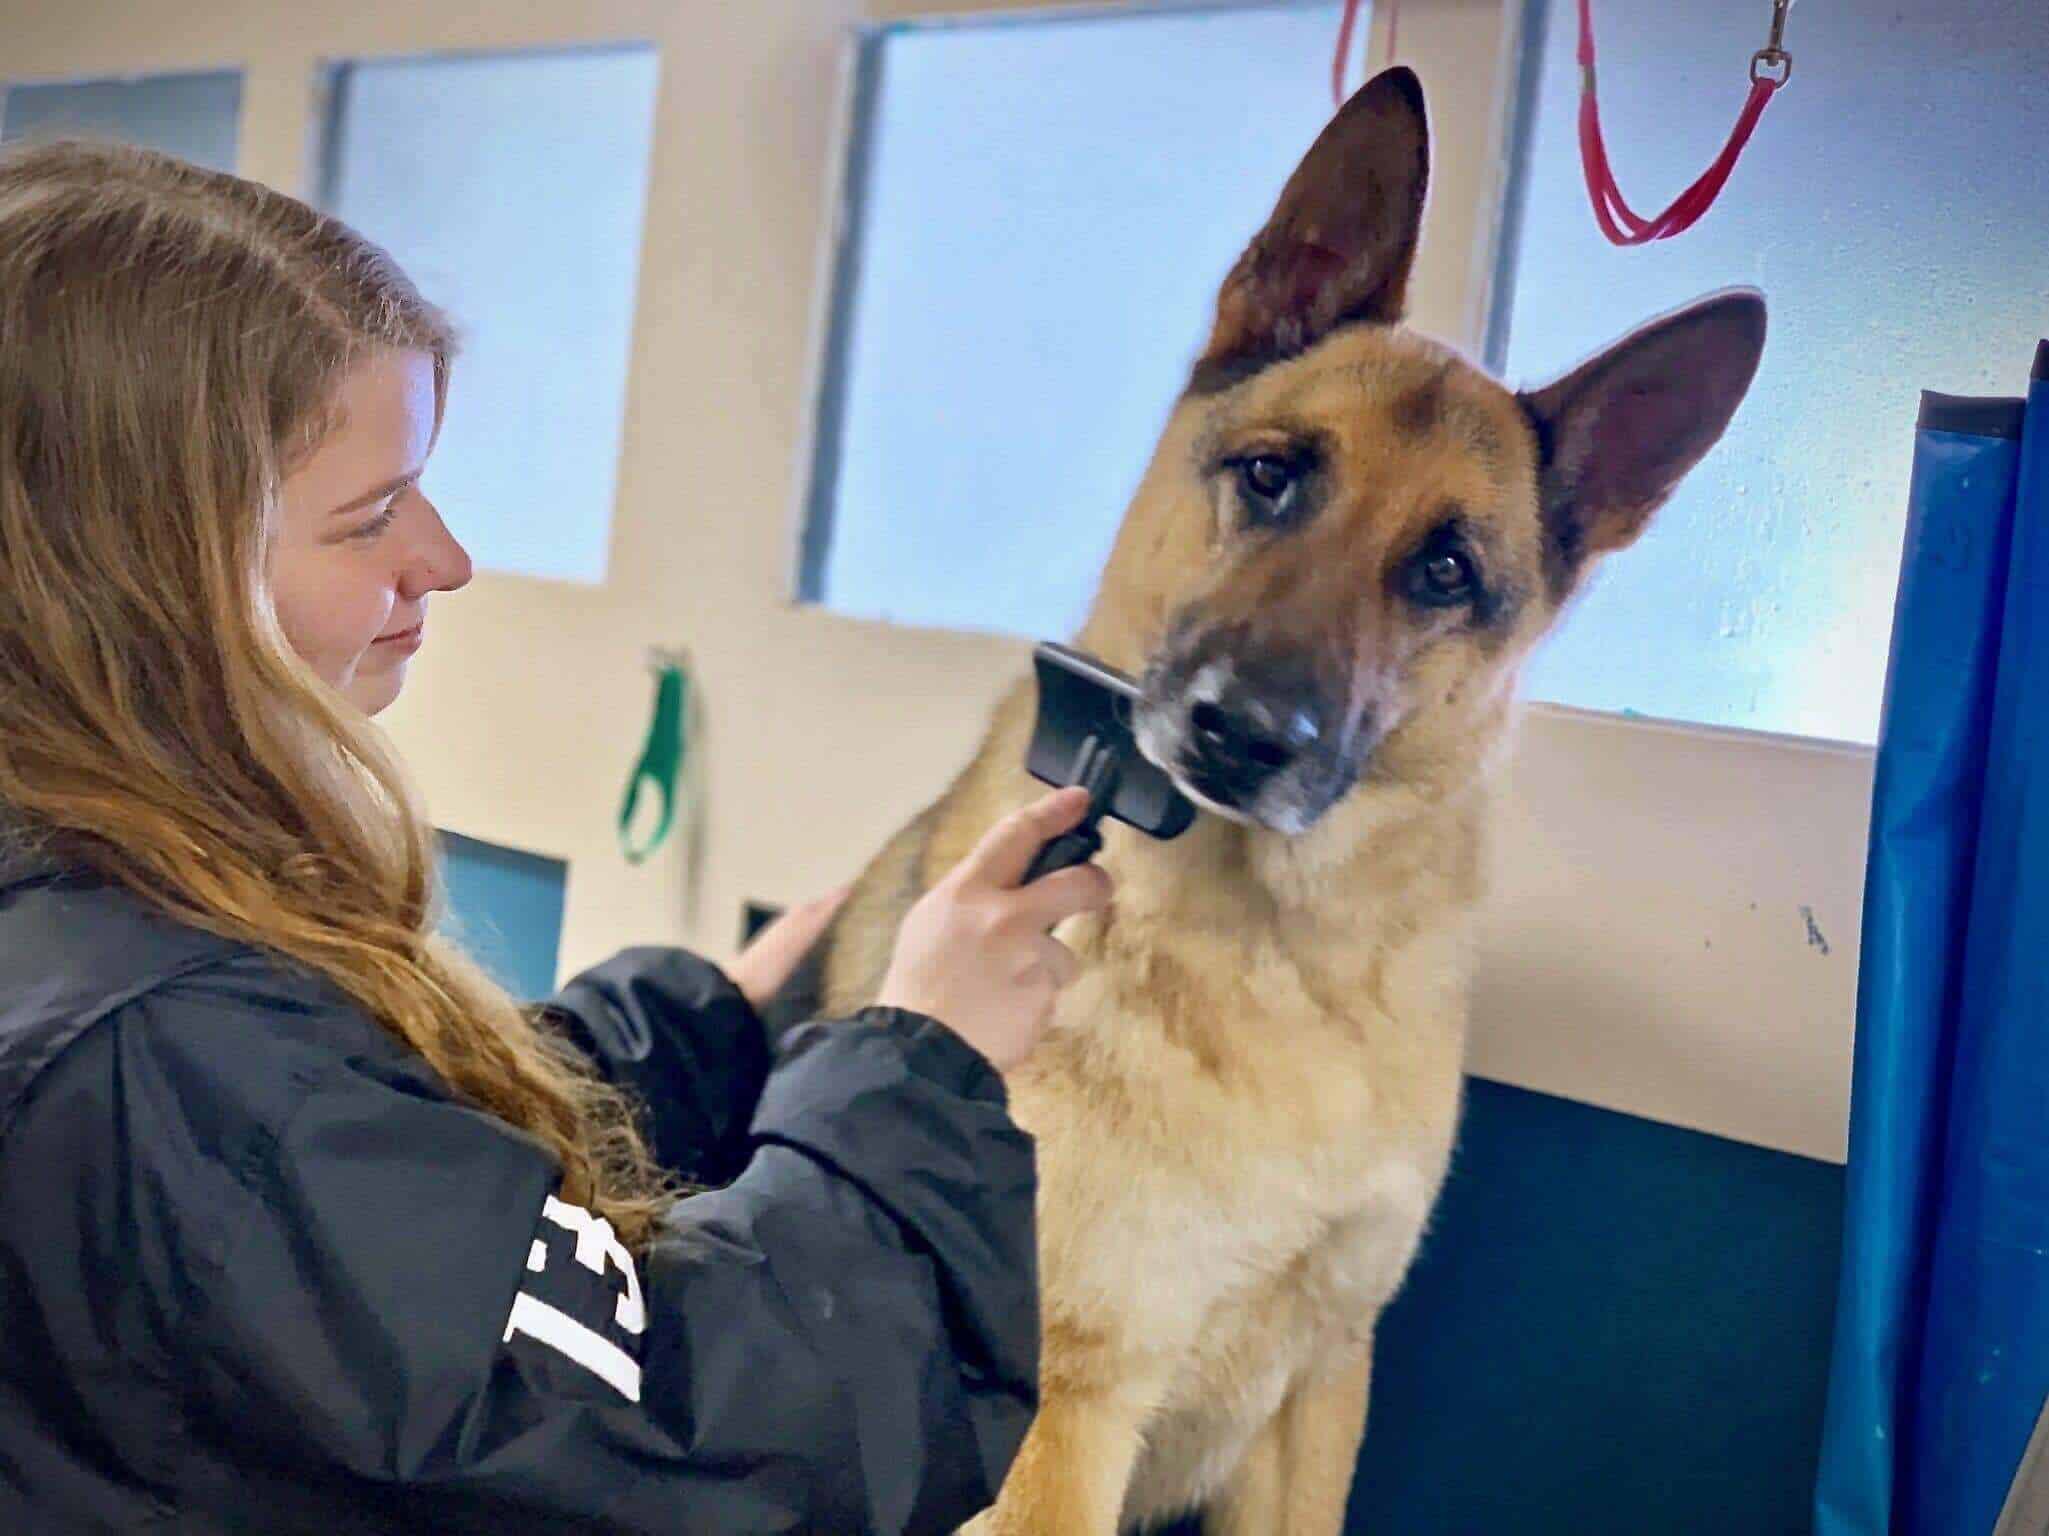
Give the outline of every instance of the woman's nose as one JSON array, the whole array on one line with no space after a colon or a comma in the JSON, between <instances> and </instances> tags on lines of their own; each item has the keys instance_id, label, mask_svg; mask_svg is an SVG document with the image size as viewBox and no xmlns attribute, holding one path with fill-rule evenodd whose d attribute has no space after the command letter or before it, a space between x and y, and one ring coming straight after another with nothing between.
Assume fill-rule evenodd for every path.
<instances>
[{"instance_id":1,"label":"woman's nose","mask_svg":"<svg viewBox=\"0 0 2049 1536\"><path fill-rule=\"evenodd\" d=\"M401 584L407 597L414 599L436 591L454 591L468 584L473 574L473 564L467 550L450 532L433 503L422 496L420 510L423 515L417 541Z\"/></svg>"}]
</instances>

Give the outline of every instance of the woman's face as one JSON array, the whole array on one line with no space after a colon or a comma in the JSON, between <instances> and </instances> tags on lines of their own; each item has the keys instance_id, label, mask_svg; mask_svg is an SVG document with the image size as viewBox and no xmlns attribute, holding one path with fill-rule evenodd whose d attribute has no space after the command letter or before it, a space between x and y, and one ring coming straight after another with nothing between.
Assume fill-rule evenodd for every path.
<instances>
[{"instance_id":1,"label":"woman's face","mask_svg":"<svg viewBox=\"0 0 2049 1536\"><path fill-rule=\"evenodd\" d=\"M434 363L424 352L386 351L372 355L346 375L339 392L340 424L285 481L270 573L274 601L284 632L303 660L367 715L390 705L402 688L407 661L423 642L428 594L460 588L471 578L471 561L417 484L436 435Z\"/></svg>"}]
</instances>

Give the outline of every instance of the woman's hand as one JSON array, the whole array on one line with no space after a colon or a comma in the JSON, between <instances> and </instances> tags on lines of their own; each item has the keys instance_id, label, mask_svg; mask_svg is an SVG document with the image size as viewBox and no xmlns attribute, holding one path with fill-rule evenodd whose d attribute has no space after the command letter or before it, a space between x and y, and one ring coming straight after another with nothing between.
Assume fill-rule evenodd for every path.
<instances>
[{"instance_id":1,"label":"woman's hand","mask_svg":"<svg viewBox=\"0 0 2049 1536\"><path fill-rule=\"evenodd\" d=\"M1020 888L1019 883L1042 844L1079 824L1090 802L1087 790L1072 787L1050 795L1000 821L956 868L923 896L904 918L877 1002L937 1018L981 1052L999 1071L1007 1072L1028 1057L1048 1024L1056 994L1077 974L1077 959L1049 933L1062 919L1108 906L1113 889L1107 873L1091 863L1064 869Z\"/></svg>"},{"instance_id":2,"label":"woman's hand","mask_svg":"<svg viewBox=\"0 0 2049 1536\"><path fill-rule=\"evenodd\" d=\"M847 898L851 887L846 887L783 912L760 931L727 970L727 976L759 1013L791 977L800 962L816 943Z\"/></svg>"}]
</instances>

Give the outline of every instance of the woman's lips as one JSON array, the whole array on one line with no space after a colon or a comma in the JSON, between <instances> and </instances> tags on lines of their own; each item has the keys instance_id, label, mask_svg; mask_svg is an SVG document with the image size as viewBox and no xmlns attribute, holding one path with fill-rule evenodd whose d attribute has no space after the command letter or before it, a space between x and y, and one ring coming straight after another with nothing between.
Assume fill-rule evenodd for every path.
<instances>
[{"instance_id":1,"label":"woman's lips","mask_svg":"<svg viewBox=\"0 0 2049 1536\"><path fill-rule=\"evenodd\" d=\"M390 651L402 654L409 654L418 650L424 639L424 623L390 635L380 637L373 643Z\"/></svg>"}]
</instances>

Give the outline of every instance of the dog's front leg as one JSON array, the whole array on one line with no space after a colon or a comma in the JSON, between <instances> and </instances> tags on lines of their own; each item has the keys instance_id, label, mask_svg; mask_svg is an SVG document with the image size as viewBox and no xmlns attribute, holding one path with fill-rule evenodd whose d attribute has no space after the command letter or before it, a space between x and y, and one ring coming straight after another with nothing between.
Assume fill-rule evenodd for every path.
<instances>
[{"instance_id":1,"label":"dog's front leg","mask_svg":"<svg viewBox=\"0 0 2049 1536\"><path fill-rule=\"evenodd\" d=\"M1205 1536L1337 1536L1343 1529L1348 1496L1365 1423L1370 1374L1370 1349L1355 1365L1294 1389L1249 1449L1220 1500L1205 1516Z\"/></svg>"},{"instance_id":2,"label":"dog's front leg","mask_svg":"<svg viewBox=\"0 0 2049 1536\"><path fill-rule=\"evenodd\" d=\"M962 1536L1116 1536L1125 1497L1141 1445L1141 1434L1151 1396L1129 1390L1078 1395L1051 1393L1044 1399L994 1507L965 1528Z\"/></svg>"}]
</instances>

